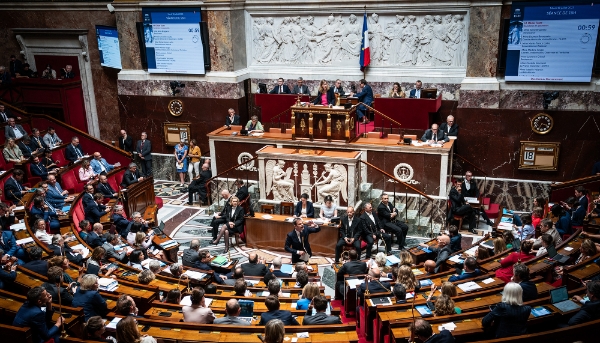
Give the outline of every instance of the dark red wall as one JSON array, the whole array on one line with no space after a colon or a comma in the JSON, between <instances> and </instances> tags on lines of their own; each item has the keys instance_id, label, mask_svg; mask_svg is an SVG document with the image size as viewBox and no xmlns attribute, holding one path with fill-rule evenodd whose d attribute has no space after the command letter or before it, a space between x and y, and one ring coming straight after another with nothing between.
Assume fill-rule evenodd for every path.
<instances>
[{"instance_id":1,"label":"dark red wall","mask_svg":"<svg viewBox=\"0 0 600 343\"><path fill-rule=\"evenodd\" d=\"M65 67L68 64L72 65L72 66L77 78L79 78L80 74L77 56L65 56L43 55L34 55L37 71L39 76L41 76L43 71L46 67L47 64L50 64L55 71L58 79L61 74L61 69Z\"/></svg>"}]
</instances>

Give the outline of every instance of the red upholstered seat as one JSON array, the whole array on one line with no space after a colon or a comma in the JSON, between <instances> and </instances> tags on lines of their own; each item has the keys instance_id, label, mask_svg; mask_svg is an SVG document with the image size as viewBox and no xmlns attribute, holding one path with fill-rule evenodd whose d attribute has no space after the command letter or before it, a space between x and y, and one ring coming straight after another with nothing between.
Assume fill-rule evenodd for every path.
<instances>
[{"instance_id":1,"label":"red upholstered seat","mask_svg":"<svg viewBox=\"0 0 600 343\"><path fill-rule=\"evenodd\" d=\"M162 198L161 198L157 196L155 198L155 203L157 207L157 210L161 209L163 206L163 202Z\"/></svg>"},{"instance_id":2,"label":"red upholstered seat","mask_svg":"<svg viewBox=\"0 0 600 343\"><path fill-rule=\"evenodd\" d=\"M64 149L59 149L57 150L53 150L52 157L55 161L57 166L59 167L66 166L68 163L65 158L64 153Z\"/></svg>"},{"instance_id":3,"label":"red upholstered seat","mask_svg":"<svg viewBox=\"0 0 600 343\"><path fill-rule=\"evenodd\" d=\"M13 168L14 164L15 163L10 162L10 163L5 160L2 153L0 153L0 169L3 170L8 170ZM4 132L1 130L0 130L0 131Z\"/></svg>"},{"instance_id":4,"label":"red upholstered seat","mask_svg":"<svg viewBox=\"0 0 600 343\"><path fill-rule=\"evenodd\" d=\"M482 204L483 204L486 215L491 219L497 219L499 215L499 204L491 203L491 202L490 198L483 198Z\"/></svg>"},{"instance_id":5,"label":"red upholstered seat","mask_svg":"<svg viewBox=\"0 0 600 343\"><path fill-rule=\"evenodd\" d=\"M111 186L113 186L115 190L119 189L122 182L122 181L124 174L125 171L122 171L114 175L114 180L115 184L111 183Z\"/></svg>"},{"instance_id":6,"label":"red upholstered seat","mask_svg":"<svg viewBox=\"0 0 600 343\"><path fill-rule=\"evenodd\" d=\"M70 194L71 193L80 193L83 189L83 185L78 182L77 178L74 173L74 170L69 170L61 175L61 185L63 189L64 190L68 190Z\"/></svg>"}]
</instances>

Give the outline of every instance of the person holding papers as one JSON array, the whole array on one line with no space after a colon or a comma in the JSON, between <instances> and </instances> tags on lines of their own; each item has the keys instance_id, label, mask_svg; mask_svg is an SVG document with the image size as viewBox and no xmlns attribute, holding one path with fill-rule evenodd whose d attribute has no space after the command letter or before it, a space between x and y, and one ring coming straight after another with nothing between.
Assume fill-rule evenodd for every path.
<instances>
[{"instance_id":1,"label":"person holding papers","mask_svg":"<svg viewBox=\"0 0 600 343\"><path fill-rule=\"evenodd\" d=\"M569 326L580 324L594 320L599 319L600 317L600 281L590 281L586 283L587 292L586 293L588 300L585 300L579 296L574 296L573 300L583 303L583 305L580 309L568 322Z\"/></svg>"},{"instance_id":2,"label":"person holding papers","mask_svg":"<svg viewBox=\"0 0 600 343\"><path fill-rule=\"evenodd\" d=\"M439 130L438 128L438 124L434 123L433 125L432 123L431 129L426 130L424 134L421 138L421 141L426 142L430 144L435 144L439 142L447 142L450 140L449 139L445 132Z\"/></svg>"},{"instance_id":3,"label":"person holding papers","mask_svg":"<svg viewBox=\"0 0 600 343\"><path fill-rule=\"evenodd\" d=\"M107 240L102 246L106 251L105 259L113 258L122 263L126 263L128 257L133 250L127 249L123 249L125 250L119 252L114 248L120 244L119 235L108 234L106 240Z\"/></svg>"},{"instance_id":4,"label":"person holding papers","mask_svg":"<svg viewBox=\"0 0 600 343\"><path fill-rule=\"evenodd\" d=\"M310 220L309 225L305 225L300 217L293 220L294 230L287 234L284 249L292 255L292 263L296 263L300 261L304 261L307 262L312 254L312 252L309 241L309 235L320 231L322 229L315 223Z\"/></svg>"},{"instance_id":5,"label":"person holding papers","mask_svg":"<svg viewBox=\"0 0 600 343\"><path fill-rule=\"evenodd\" d=\"M98 280L98 276L90 274L87 274L83 276L80 286L77 289L73 297L72 307L83 307L84 313L84 317L86 321L93 316L101 316L103 317L107 315L109 311L107 307L107 304L103 297L99 294L98 289L99 285Z\"/></svg>"},{"instance_id":6,"label":"person holding papers","mask_svg":"<svg viewBox=\"0 0 600 343\"><path fill-rule=\"evenodd\" d=\"M263 132L265 130L255 114L254 116L252 116L250 121L246 124L245 129L249 131L259 132Z\"/></svg>"},{"instance_id":7,"label":"person holding papers","mask_svg":"<svg viewBox=\"0 0 600 343\"><path fill-rule=\"evenodd\" d=\"M523 304L522 296L523 292L520 285L510 281L504 288L502 295L502 302L493 307L492 311L485 316L482 320L482 326L485 328L495 327L495 338L500 338L521 335L527 333L527 324L531 311L531 307Z\"/></svg>"},{"instance_id":8,"label":"person holding papers","mask_svg":"<svg viewBox=\"0 0 600 343\"><path fill-rule=\"evenodd\" d=\"M367 273L368 268L366 263L359 260L359 256L356 250L349 250L349 261L343 264L339 270L336 276L336 286L339 291L339 294L343 296L344 292L344 275L358 275Z\"/></svg>"},{"instance_id":9,"label":"person holding papers","mask_svg":"<svg viewBox=\"0 0 600 343\"><path fill-rule=\"evenodd\" d=\"M66 147L65 150L65 159L66 159L72 163L73 163L81 159L86 155L83 151L79 143L79 141L78 137L74 136L72 139L71 144Z\"/></svg>"}]
</instances>

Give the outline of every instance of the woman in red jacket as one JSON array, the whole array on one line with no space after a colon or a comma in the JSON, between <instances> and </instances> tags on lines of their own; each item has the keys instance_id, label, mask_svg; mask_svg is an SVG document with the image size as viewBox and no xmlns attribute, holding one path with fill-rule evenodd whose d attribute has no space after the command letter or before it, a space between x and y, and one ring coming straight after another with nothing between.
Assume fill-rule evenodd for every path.
<instances>
[{"instance_id":1,"label":"woman in red jacket","mask_svg":"<svg viewBox=\"0 0 600 343\"><path fill-rule=\"evenodd\" d=\"M501 268L497 270L495 275L506 283L510 282L513 275L513 265L519 262L523 262L532 259L536 254L530 254L533 244L531 241L522 241L519 252L514 252L510 254L504 259L500 260Z\"/></svg>"}]
</instances>

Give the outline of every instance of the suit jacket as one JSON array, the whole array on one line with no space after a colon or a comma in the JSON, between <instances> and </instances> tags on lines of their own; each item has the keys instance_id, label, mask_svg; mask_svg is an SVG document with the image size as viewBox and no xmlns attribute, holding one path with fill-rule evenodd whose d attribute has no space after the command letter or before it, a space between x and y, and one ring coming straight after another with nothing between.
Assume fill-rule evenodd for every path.
<instances>
[{"instance_id":1,"label":"suit jacket","mask_svg":"<svg viewBox=\"0 0 600 343\"><path fill-rule=\"evenodd\" d=\"M270 320L275 319L280 319L284 325L300 325L293 316L291 312L286 310L276 310L274 311L269 311L261 314L261 319L258 325L266 325Z\"/></svg>"},{"instance_id":2,"label":"suit jacket","mask_svg":"<svg viewBox=\"0 0 600 343\"><path fill-rule=\"evenodd\" d=\"M448 136L458 136L459 128L460 127L456 124L453 124L450 128L450 130L448 130L448 125L445 121L444 123L440 124L438 129L440 130L438 131L442 131Z\"/></svg>"},{"instance_id":3,"label":"suit jacket","mask_svg":"<svg viewBox=\"0 0 600 343\"><path fill-rule=\"evenodd\" d=\"M16 134L15 136L14 129L9 125L8 124L5 128L5 138L7 139L11 138L16 139ZM23 135L23 138L28 137L28 135L27 133L20 124L15 124L15 128Z\"/></svg>"},{"instance_id":4,"label":"suit jacket","mask_svg":"<svg viewBox=\"0 0 600 343\"><path fill-rule=\"evenodd\" d=\"M451 249L450 245L447 245L440 249L438 248L430 248L431 251L437 252L437 256L435 260L436 264L435 271L437 274L440 270L441 265L449 258L452 253L452 249Z\"/></svg>"},{"instance_id":5,"label":"suit jacket","mask_svg":"<svg viewBox=\"0 0 600 343\"><path fill-rule=\"evenodd\" d=\"M126 261L128 257L125 250L124 252L118 253L115 249L113 245L107 242L105 242L102 246L106 251L105 259L108 260L108 259L113 258L119 261L119 262L126 263Z\"/></svg>"},{"instance_id":6,"label":"suit jacket","mask_svg":"<svg viewBox=\"0 0 600 343\"><path fill-rule=\"evenodd\" d=\"M462 236L460 233L450 238L450 245L452 252L457 252L463 249L461 244L462 240Z\"/></svg>"},{"instance_id":7,"label":"suit jacket","mask_svg":"<svg viewBox=\"0 0 600 343\"><path fill-rule=\"evenodd\" d=\"M378 281L372 280L368 282L369 288L369 292L372 293L391 293L391 287L389 282L385 281ZM366 290L366 283L362 283L358 289L357 294L362 298Z\"/></svg>"},{"instance_id":8,"label":"suit jacket","mask_svg":"<svg viewBox=\"0 0 600 343\"><path fill-rule=\"evenodd\" d=\"M205 171L201 171L199 177L191 182L189 186L189 188L196 188L201 187L199 188L205 189L205 185L208 180L212 177L212 173L209 169Z\"/></svg>"},{"instance_id":9,"label":"suit jacket","mask_svg":"<svg viewBox=\"0 0 600 343\"><path fill-rule=\"evenodd\" d=\"M11 118L12 118L16 119L16 115L15 117L8 108L5 108L4 113L4 114L6 117L6 119ZM7 121L7 119L6 121L3 115L2 117L2 112L0 112L0 122L2 123L6 123Z\"/></svg>"},{"instance_id":10,"label":"suit jacket","mask_svg":"<svg viewBox=\"0 0 600 343\"><path fill-rule=\"evenodd\" d=\"M314 218L314 207L312 203L313 202L307 201L306 210L306 214L308 218ZM299 217L302 213L302 202L300 201L298 201L295 207L294 215Z\"/></svg>"},{"instance_id":11,"label":"suit jacket","mask_svg":"<svg viewBox=\"0 0 600 343\"><path fill-rule=\"evenodd\" d=\"M13 231L7 230L9 231L2 231L1 236L2 240L0 242L0 247L7 255L14 256L17 251L19 248L16 243L16 239L12 232ZM14 216L13 219L14 221Z\"/></svg>"},{"instance_id":12,"label":"suit jacket","mask_svg":"<svg viewBox=\"0 0 600 343\"><path fill-rule=\"evenodd\" d=\"M312 313L312 309L306 311L306 313L304 317L302 325L318 325L339 324L343 324L339 316L328 315L324 312L320 312L313 315Z\"/></svg>"},{"instance_id":13,"label":"suit jacket","mask_svg":"<svg viewBox=\"0 0 600 343\"><path fill-rule=\"evenodd\" d=\"M240 116L236 114L234 114L233 122L232 120L231 120L229 115L226 116L226 120L225 125L227 126L236 125L240 125Z\"/></svg>"},{"instance_id":14,"label":"suit jacket","mask_svg":"<svg viewBox=\"0 0 600 343\"><path fill-rule=\"evenodd\" d=\"M92 159L90 162L90 165L95 173L100 175L103 171L102 170L101 164L104 166L106 174L114 169L114 165L110 165L104 158L101 158L101 160Z\"/></svg>"},{"instance_id":15,"label":"suit jacket","mask_svg":"<svg viewBox=\"0 0 600 343\"><path fill-rule=\"evenodd\" d=\"M532 282L530 281L523 281L518 285L520 285L523 291L523 302L527 302L531 300L534 300L538 298L538 293L536 285Z\"/></svg>"},{"instance_id":16,"label":"suit jacket","mask_svg":"<svg viewBox=\"0 0 600 343\"><path fill-rule=\"evenodd\" d=\"M240 202L248 197L249 193L246 184L238 189L235 195L239 200Z\"/></svg>"},{"instance_id":17,"label":"suit jacket","mask_svg":"<svg viewBox=\"0 0 600 343\"><path fill-rule=\"evenodd\" d=\"M35 150L36 149L31 149L31 147L26 144L22 141L19 141L17 145L21 151L24 157L29 158L27 159L31 158L32 155Z\"/></svg>"},{"instance_id":18,"label":"suit jacket","mask_svg":"<svg viewBox=\"0 0 600 343\"><path fill-rule=\"evenodd\" d=\"M299 87L298 85L294 85L292 92L292 94L310 94L310 92L307 86L305 85L303 85Z\"/></svg>"},{"instance_id":19,"label":"suit jacket","mask_svg":"<svg viewBox=\"0 0 600 343\"><path fill-rule=\"evenodd\" d=\"M15 222L15 217L13 213L12 215L6 216L0 216L0 229L4 231L10 231L10 226L14 224ZM2 249L6 252L8 250L4 249Z\"/></svg>"},{"instance_id":20,"label":"suit jacket","mask_svg":"<svg viewBox=\"0 0 600 343\"><path fill-rule=\"evenodd\" d=\"M427 129L421 138L421 141L428 141L433 139L433 132L431 129ZM437 136L437 140L435 141L441 141L448 142L449 140L445 132L439 130L439 128L438 127Z\"/></svg>"},{"instance_id":21,"label":"suit jacket","mask_svg":"<svg viewBox=\"0 0 600 343\"><path fill-rule=\"evenodd\" d=\"M292 254L292 259L294 259L294 256L300 256L296 253L299 251L305 251L310 256L312 256L312 252L309 241L309 235L318 232L322 229L318 226L314 228L304 225L303 229L300 233L301 241L299 240L295 229L288 233L286 238L285 247L286 251Z\"/></svg>"},{"instance_id":22,"label":"suit jacket","mask_svg":"<svg viewBox=\"0 0 600 343\"><path fill-rule=\"evenodd\" d=\"M335 94L336 93L340 94L340 96L343 96L345 93L343 89L343 87L337 88L335 86L330 88L333 89L333 93Z\"/></svg>"},{"instance_id":23,"label":"suit jacket","mask_svg":"<svg viewBox=\"0 0 600 343\"><path fill-rule=\"evenodd\" d=\"M59 294L59 290L56 285L57 284L53 284L46 282L41 285L47 292L51 294L53 303L58 304L59 297L58 292ZM60 296L62 305L71 306L73 298L73 296L69 293L65 287L60 287Z\"/></svg>"},{"instance_id":24,"label":"suit jacket","mask_svg":"<svg viewBox=\"0 0 600 343\"><path fill-rule=\"evenodd\" d=\"M47 276L48 266L48 265L47 261L43 260L35 260L28 262L21 266L22 267L44 276Z\"/></svg>"},{"instance_id":25,"label":"suit jacket","mask_svg":"<svg viewBox=\"0 0 600 343\"><path fill-rule=\"evenodd\" d=\"M497 304L495 308L482 319L482 325L484 328L492 326L492 322L496 328L495 338L500 338L525 334L527 331L527 320L531 312L531 307L526 305L511 305L502 302Z\"/></svg>"},{"instance_id":26,"label":"suit jacket","mask_svg":"<svg viewBox=\"0 0 600 343\"><path fill-rule=\"evenodd\" d=\"M368 270L367 264L362 261L355 260L344 263L338 271L337 276L337 281L344 281L344 275L354 275L367 274Z\"/></svg>"},{"instance_id":27,"label":"suit jacket","mask_svg":"<svg viewBox=\"0 0 600 343\"><path fill-rule=\"evenodd\" d=\"M134 175L130 170L127 170L124 174L121 185L121 187L126 188L127 188L132 184L138 182L140 177L142 177L142 175L139 170L136 170ZM135 174L135 179L134 177Z\"/></svg>"},{"instance_id":28,"label":"suit jacket","mask_svg":"<svg viewBox=\"0 0 600 343\"><path fill-rule=\"evenodd\" d=\"M116 198L113 193L118 193L116 190L112 189L111 185L108 182L104 183L99 182L96 188L96 190L102 194L106 198Z\"/></svg>"},{"instance_id":29,"label":"suit jacket","mask_svg":"<svg viewBox=\"0 0 600 343\"><path fill-rule=\"evenodd\" d=\"M49 247L53 252L54 256L58 256L62 255L63 250L64 254L70 262L74 263L78 265L83 265L83 257L79 254L75 254L75 253L71 247L66 243L64 243L63 247L58 246L53 244L48 245L48 249Z\"/></svg>"},{"instance_id":30,"label":"suit jacket","mask_svg":"<svg viewBox=\"0 0 600 343\"><path fill-rule=\"evenodd\" d=\"M449 198L451 202L451 212L453 213L460 207L466 204L466 202L463 194L459 193L458 192L455 187L452 187L450 192L449 194Z\"/></svg>"},{"instance_id":31,"label":"suit jacket","mask_svg":"<svg viewBox=\"0 0 600 343\"><path fill-rule=\"evenodd\" d=\"M268 269L265 264L259 263L246 263L241 265L241 267L243 271L245 276L263 276L267 274L268 270Z\"/></svg>"},{"instance_id":32,"label":"suit jacket","mask_svg":"<svg viewBox=\"0 0 600 343\"><path fill-rule=\"evenodd\" d=\"M97 234L96 232L92 231L88 234L88 235L86 239L87 244L91 246L93 248L95 248L104 244L104 239Z\"/></svg>"},{"instance_id":33,"label":"suit jacket","mask_svg":"<svg viewBox=\"0 0 600 343\"><path fill-rule=\"evenodd\" d=\"M12 325L19 327L29 327L32 332L32 343L39 343L44 342L55 336L58 337L60 332L60 328L54 325L52 318L54 310L45 309L47 311L43 311L35 304L30 304L27 300L19 309L13 321Z\"/></svg>"},{"instance_id":34,"label":"suit jacket","mask_svg":"<svg viewBox=\"0 0 600 343\"><path fill-rule=\"evenodd\" d=\"M94 205L96 203L93 198L93 195L87 192L85 192L82 196L82 203L84 211L89 207Z\"/></svg>"},{"instance_id":35,"label":"suit jacket","mask_svg":"<svg viewBox=\"0 0 600 343\"><path fill-rule=\"evenodd\" d=\"M289 94L291 93L289 88L288 86L284 84L283 86L283 90L284 91L280 92L280 87L279 85L275 85L275 87L268 93L271 94Z\"/></svg>"},{"instance_id":36,"label":"suit jacket","mask_svg":"<svg viewBox=\"0 0 600 343\"><path fill-rule=\"evenodd\" d=\"M394 209L395 209L391 202L388 202L387 206L382 202L378 205L377 212L377 216L378 216L381 223L381 227L385 226L388 223L392 222L392 220L391 215ZM398 213L397 209L395 213ZM399 217L397 215L395 218Z\"/></svg>"},{"instance_id":37,"label":"suit jacket","mask_svg":"<svg viewBox=\"0 0 600 343\"><path fill-rule=\"evenodd\" d=\"M151 154L152 150L152 146L150 141L147 138L144 142L143 147L142 144L142 140L138 140L136 144L136 152L137 152L142 156L143 156L145 160L152 160L152 156Z\"/></svg>"},{"instance_id":38,"label":"suit jacket","mask_svg":"<svg viewBox=\"0 0 600 343\"><path fill-rule=\"evenodd\" d=\"M56 133L53 135L48 134L50 133L46 133L43 138L43 139L45 143L48 147L58 145L60 140ZM53 144L53 140L54 138L54 142Z\"/></svg>"},{"instance_id":39,"label":"suit jacket","mask_svg":"<svg viewBox=\"0 0 600 343\"><path fill-rule=\"evenodd\" d=\"M121 149L128 152L132 152L134 151L133 144L133 138L132 140L131 136L127 135L126 138L120 137L119 140L119 145L120 149Z\"/></svg>"},{"instance_id":40,"label":"suit jacket","mask_svg":"<svg viewBox=\"0 0 600 343\"><path fill-rule=\"evenodd\" d=\"M83 290L79 287L73 296L72 307L83 307L85 320L86 321L93 316L99 316L103 317L107 315L109 311L106 302L103 298L98 291L88 290Z\"/></svg>"},{"instance_id":41,"label":"suit jacket","mask_svg":"<svg viewBox=\"0 0 600 343\"><path fill-rule=\"evenodd\" d=\"M15 179L13 177L9 177L4 184L4 194L6 199L11 201L17 205L19 204L21 199L23 195L20 191L24 190L23 186Z\"/></svg>"},{"instance_id":42,"label":"suit jacket","mask_svg":"<svg viewBox=\"0 0 600 343\"><path fill-rule=\"evenodd\" d=\"M43 180L46 180L48 176L48 171L44 164L40 162L39 164L30 163L29 169L30 168L31 175L35 177L39 177Z\"/></svg>"},{"instance_id":43,"label":"suit jacket","mask_svg":"<svg viewBox=\"0 0 600 343\"><path fill-rule=\"evenodd\" d=\"M356 94L355 96L358 97L358 100L370 106L372 103L374 99L373 92L371 86L367 84L362 88L361 92Z\"/></svg>"},{"instance_id":44,"label":"suit jacket","mask_svg":"<svg viewBox=\"0 0 600 343\"><path fill-rule=\"evenodd\" d=\"M381 222L380 222L376 213L372 212L373 217L375 222L370 219L366 212L360 216L361 226L361 236L364 238L369 235L374 235L380 236L382 227Z\"/></svg>"},{"instance_id":45,"label":"suit jacket","mask_svg":"<svg viewBox=\"0 0 600 343\"><path fill-rule=\"evenodd\" d=\"M47 144L44 142L43 137L39 136L38 137L34 136L32 136L31 139L30 148L31 146L32 150L35 150L39 148L46 149L48 148Z\"/></svg>"},{"instance_id":46,"label":"suit jacket","mask_svg":"<svg viewBox=\"0 0 600 343\"><path fill-rule=\"evenodd\" d=\"M476 277L480 275L481 275L481 273L479 269L477 269L473 272L463 272L462 274L458 275L453 275L447 280L450 282L452 282L464 280ZM537 295L537 290L536 293Z\"/></svg>"},{"instance_id":47,"label":"suit jacket","mask_svg":"<svg viewBox=\"0 0 600 343\"><path fill-rule=\"evenodd\" d=\"M244 226L244 211L242 207L241 206L237 206L233 212L233 215L232 213L232 209L229 209L223 216L226 222L226 223L233 222L235 227L231 230L241 234L243 232Z\"/></svg>"},{"instance_id":48,"label":"suit jacket","mask_svg":"<svg viewBox=\"0 0 600 343\"><path fill-rule=\"evenodd\" d=\"M411 98L417 97L416 96L416 89L412 89L411 91L410 89L409 96ZM421 89L421 94L423 90L424 89ZM422 95L419 95L419 99L420 97Z\"/></svg>"},{"instance_id":49,"label":"suit jacket","mask_svg":"<svg viewBox=\"0 0 600 343\"><path fill-rule=\"evenodd\" d=\"M190 249L184 249L182 257L182 262L183 266L189 267L193 267L195 262L200 260L199 259L198 251Z\"/></svg>"},{"instance_id":50,"label":"suit jacket","mask_svg":"<svg viewBox=\"0 0 600 343\"><path fill-rule=\"evenodd\" d=\"M594 320L599 319L600 317L600 300L596 300L594 301L589 301L584 304L580 309L568 322L569 326L580 324Z\"/></svg>"},{"instance_id":51,"label":"suit jacket","mask_svg":"<svg viewBox=\"0 0 600 343\"><path fill-rule=\"evenodd\" d=\"M339 234L340 238L353 238L357 241L360 237L360 218L356 216L353 217L351 226L348 215L346 215L341 218L341 224L339 228Z\"/></svg>"},{"instance_id":52,"label":"suit jacket","mask_svg":"<svg viewBox=\"0 0 600 343\"><path fill-rule=\"evenodd\" d=\"M469 183L469 188L468 192L465 186L468 181L466 180L462 182L461 190L461 194L465 197L474 197L478 198L480 194L479 190L475 181L471 180Z\"/></svg>"},{"instance_id":53,"label":"suit jacket","mask_svg":"<svg viewBox=\"0 0 600 343\"><path fill-rule=\"evenodd\" d=\"M126 237L133 222L128 220L121 215L119 214L112 214L111 219L116 228L116 231L122 236Z\"/></svg>"},{"instance_id":54,"label":"suit jacket","mask_svg":"<svg viewBox=\"0 0 600 343\"><path fill-rule=\"evenodd\" d=\"M329 88L326 94L327 102L327 104L332 105L333 105L336 103L336 99L333 90L333 88ZM321 105L322 103L321 99L322 93L318 91L317 96L313 101L313 104L316 104Z\"/></svg>"},{"instance_id":55,"label":"suit jacket","mask_svg":"<svg viewBox=\"0 0 600 343\"><path fill-rule=\"evenodd\" d=\"M428 339L425 343L454 343L455 339L454 338L449 330L443 330L439 332L441 333L435 334Z\"/></svg>"},{"instance_id":56,"label":"suit jacket","mask_svg":"<svg viewBox=\"0 0 600 343\"><path fill-rule=\"evenodd\" d=\"M76 146L78 147L73 146L73 144L69 144L65 149L64 156L65 154L65 159L69 161L74 162L79 159L81 158L77 156L79 152L80 156L84 156L85 154L82 149L80 144Z\"/></svg>"},{"instance_id":57,"label":"suit jacket","mask_svg":"<svg viewBox=\"0 0 600 343\"><path fill-rule=\"evenodd\" d=\"M85 219L89 221L92 224L100 222L101 217L107 213L105 205L98 205L97 202L95 206L94 206L90 204L85 210Z\"/></svg>"},{"instance_id":58,"label":"suit jacket","mask_svg":"<svg viewBox=\"0 0 600 343\"><path fill-rule=\"evenodd\" d=\"M213 323L213 324L230 325L248 326L251 324L250 323L239 319L238 317L232 316L227 315L227 316L215 319Z\"/></svg>"}]
</instances>

